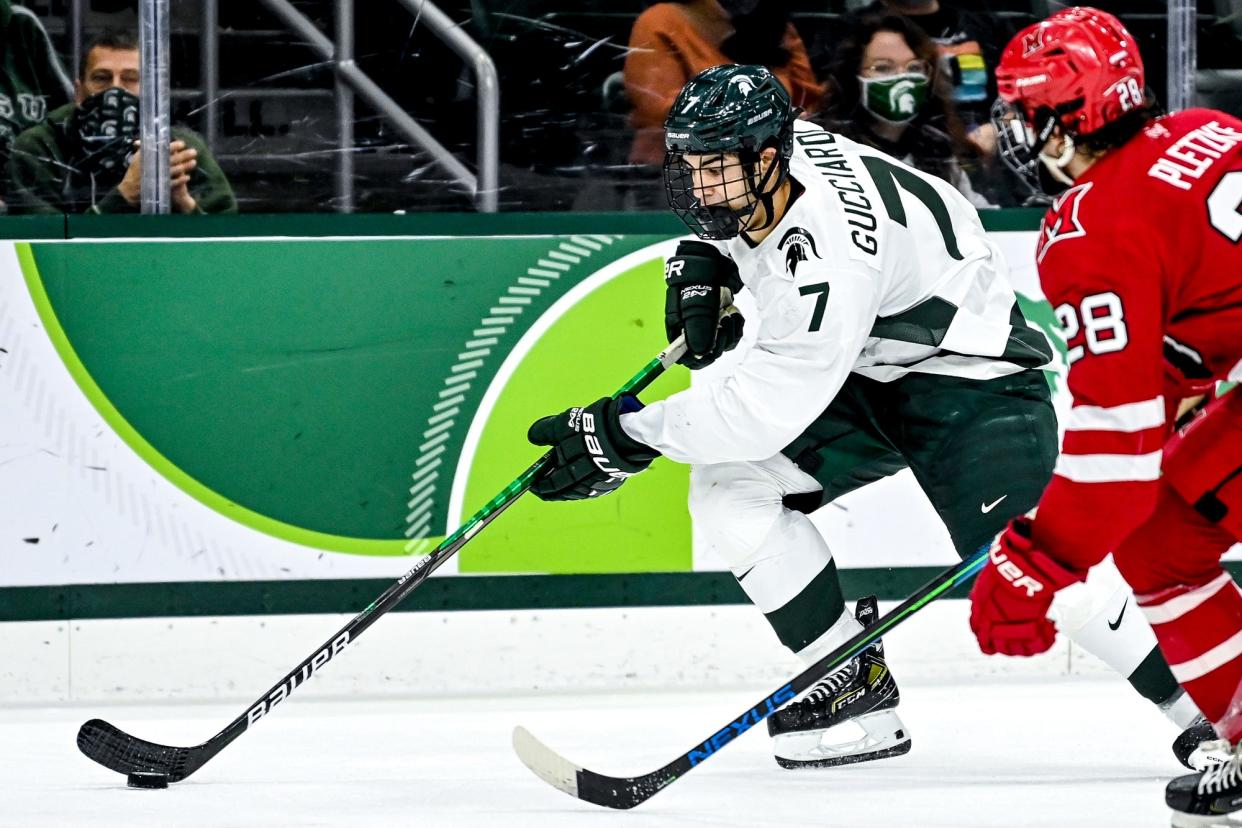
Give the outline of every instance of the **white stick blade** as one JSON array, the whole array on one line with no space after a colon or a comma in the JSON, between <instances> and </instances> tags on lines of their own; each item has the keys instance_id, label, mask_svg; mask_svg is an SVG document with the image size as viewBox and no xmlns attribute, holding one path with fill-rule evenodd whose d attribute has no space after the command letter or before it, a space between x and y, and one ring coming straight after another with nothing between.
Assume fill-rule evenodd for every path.
<instances>
[{"instance_id":1,"label":"white stick blade","mask_svg":"<svg viewBox=\"0 0 1242 828\"><path fill-rule=\"evenodd\" d=\"M531 771L549 784L576 798L578 797L577 774L582 768L567 760L545 745L525 728L518 725L514 730L512 739L513 747L519 758Z\"/></svg>"}]
</instances>

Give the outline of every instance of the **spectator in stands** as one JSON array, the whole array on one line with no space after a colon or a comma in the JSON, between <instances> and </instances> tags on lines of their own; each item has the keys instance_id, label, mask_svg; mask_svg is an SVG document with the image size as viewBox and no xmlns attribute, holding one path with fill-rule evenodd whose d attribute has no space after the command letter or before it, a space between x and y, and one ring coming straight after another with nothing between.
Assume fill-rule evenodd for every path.
<instances>
[{"instance_id":1,"label":"spectator in stands","mask_svg":"<svg viewBox=\"0 0 1242 828\"><path fill-rule=\"evenodd\" d=\"M938 44L943 70L952 83L952 99L970 139L986 157L991 158L996 153L996 135L990 121L990 108L997 95L994 74L1001 48L1008 43L1014 33L1011 27L999 17L964 10L942 0L876 0L859 12L863 16L894 14L909 17Z\"/></svg>"},{"instance_id":2,"label":"spectator in stands","mask_svg":"<svg viewBox=\"0 0 1242 828\"><path fill-rule=\"evenodd\" d=\"M629 161L639 164L661 164L665 154L663 123L675 97L688 80L709 67L731 63L761 64L767 67L783 82L795 105L813 113L820 108L824 88L813 75L803 42L789 19L788 0L688 0L654 4L640 15L632 29L624 71L625 87L634 106L631 122L636 131Z\"/></svg>"},{"instance_id":3,"label":"spectator in stands","mask_svg":"<svg viewBox=\"0 0 1242 828\"><path fill-rule=\"evenodd\" d=\"M55 52L45 29L33 13L22 6L14 6L10 0L0 0L0 30L3 34L0 61L0 165L7 157L12 143L17 134L44 121L48 113L72 100L72 85Z\"/></svg>"},{"instance_id":4,"label":"spectator in stands","mask_svg":"<svg viewBox=\"0 0 1242 828\"><path fill-rule=\"evenodd\" d=\"M839 47L829 75L829 96L832 103L823 120L828 129L878 149L921 170L944 179L961 191L976 207L993 206L987 199L976 193L962 166L974 168L979 151L969 142L951 99L950 83L937 60L937 44L907 18L897 15L862 17Z\"/></svg>"},{"instance_id":5,"label":"spectator in stands","mask_svg":"<svg viewBox=\"0 0 1242 828\"><path fill-rule=\"evenodd\" d=\"M140 204L142 151L139 147L139 50L132 32L115 32L100 36L89 44L75 87L75 101L50 112L46 122L22 132L15 141L8 165L11 211L33 213L117 213L138 211ZM237 212L237 205L231 187L200 137L186 128L172 127L170 147L171 198L173 210L183 213Z\"/></svg>"}]
</instances>

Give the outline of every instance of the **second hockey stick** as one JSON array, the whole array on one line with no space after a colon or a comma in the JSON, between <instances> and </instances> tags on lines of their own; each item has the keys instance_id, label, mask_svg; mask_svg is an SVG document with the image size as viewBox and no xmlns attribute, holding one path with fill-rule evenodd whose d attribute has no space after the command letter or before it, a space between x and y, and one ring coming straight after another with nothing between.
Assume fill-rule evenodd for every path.
<instances>
[{"instance_id":1,"label":"second hockey stick","mask_svg":"<svg viewBox=\"0 0 1242 828\"><path fill-rule=\"evenodd\" d=\"M433 572L525 492L550 456L550 451L535 462L368 606L223 729L205 742L192 747L167 746L138 738L101 719L92 719L82 725L77 736L77 746L88 758L118 773L151 775L164 778L168 782L179 782L192 774L287 698L377 620L401 602ZM616 394L639 394L685 353L685 343L683 335L677 339L622 386Z\"/></svg>"},{"instance_id":2,"label":"second hockey stick","mask_svg":"<svg viewBox=\"0 0 1242 828\"><path fill-rule=\"evenodd\" d=\"M513 732L513 746L522 762L545 782L578 799L608 808L629 809L641 804L711 757L737 737L764 720L826 675L842 665L931 602L972 578L988 559L989 543L958 564L939 575L890 612L806 669L697 745L659 769L636 777L613 777L576 765L549 748L522 726Z\"/></svg>"}]
</instances>

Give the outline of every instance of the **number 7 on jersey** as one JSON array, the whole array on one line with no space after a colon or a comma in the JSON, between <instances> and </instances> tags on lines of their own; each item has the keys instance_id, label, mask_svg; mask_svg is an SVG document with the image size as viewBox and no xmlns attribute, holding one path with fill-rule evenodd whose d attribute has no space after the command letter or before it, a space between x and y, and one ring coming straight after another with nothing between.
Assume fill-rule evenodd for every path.
<instances>
[{"instance_id":1,"label":"number 7 on jersey","mask_svg":"<svg viewBox=\"0 0 1242 828\"><path fill-rule=\"evenodd\" d=\"M825 310L830 287L827 282L822 282L799 287L799 293L804 296L817 294L815 307L810 324L809 332L816 332L820 330Z\"/></svg>"}]
</instances>

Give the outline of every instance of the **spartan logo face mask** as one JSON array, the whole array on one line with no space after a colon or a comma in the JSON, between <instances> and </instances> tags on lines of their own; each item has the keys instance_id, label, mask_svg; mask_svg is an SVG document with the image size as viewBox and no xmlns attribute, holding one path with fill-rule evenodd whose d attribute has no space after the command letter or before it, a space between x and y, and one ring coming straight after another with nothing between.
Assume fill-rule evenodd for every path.
<instances>
[{"instance_id":1,"label":"spartan logo face mask","mask_svg":"<svg viewBox=\"0 0 1242 828\"><path fill-rule=\"evenodd\" d=\"M880 120L895 124L905 124L917 117L927 99L929 91L929 81L926 76L915 73L905 73L888 77L876 78L858 77L862 90L862 104L865 109Z\"/></svg>"},{"instance_id":2,"label":"spartan logo face mask","mask_svg":"<svg viewBox=\"0 0 1242 828\"><path fill-rule=\"evenodd\" d=\"M74 112L70 124L70 130L76 139L78 147L74 162L76 172L120 181L133 155L135 141L140 137L139 114L139 98L118 87L113 87L86 98Z\"/></svg>"}]
</instances>

